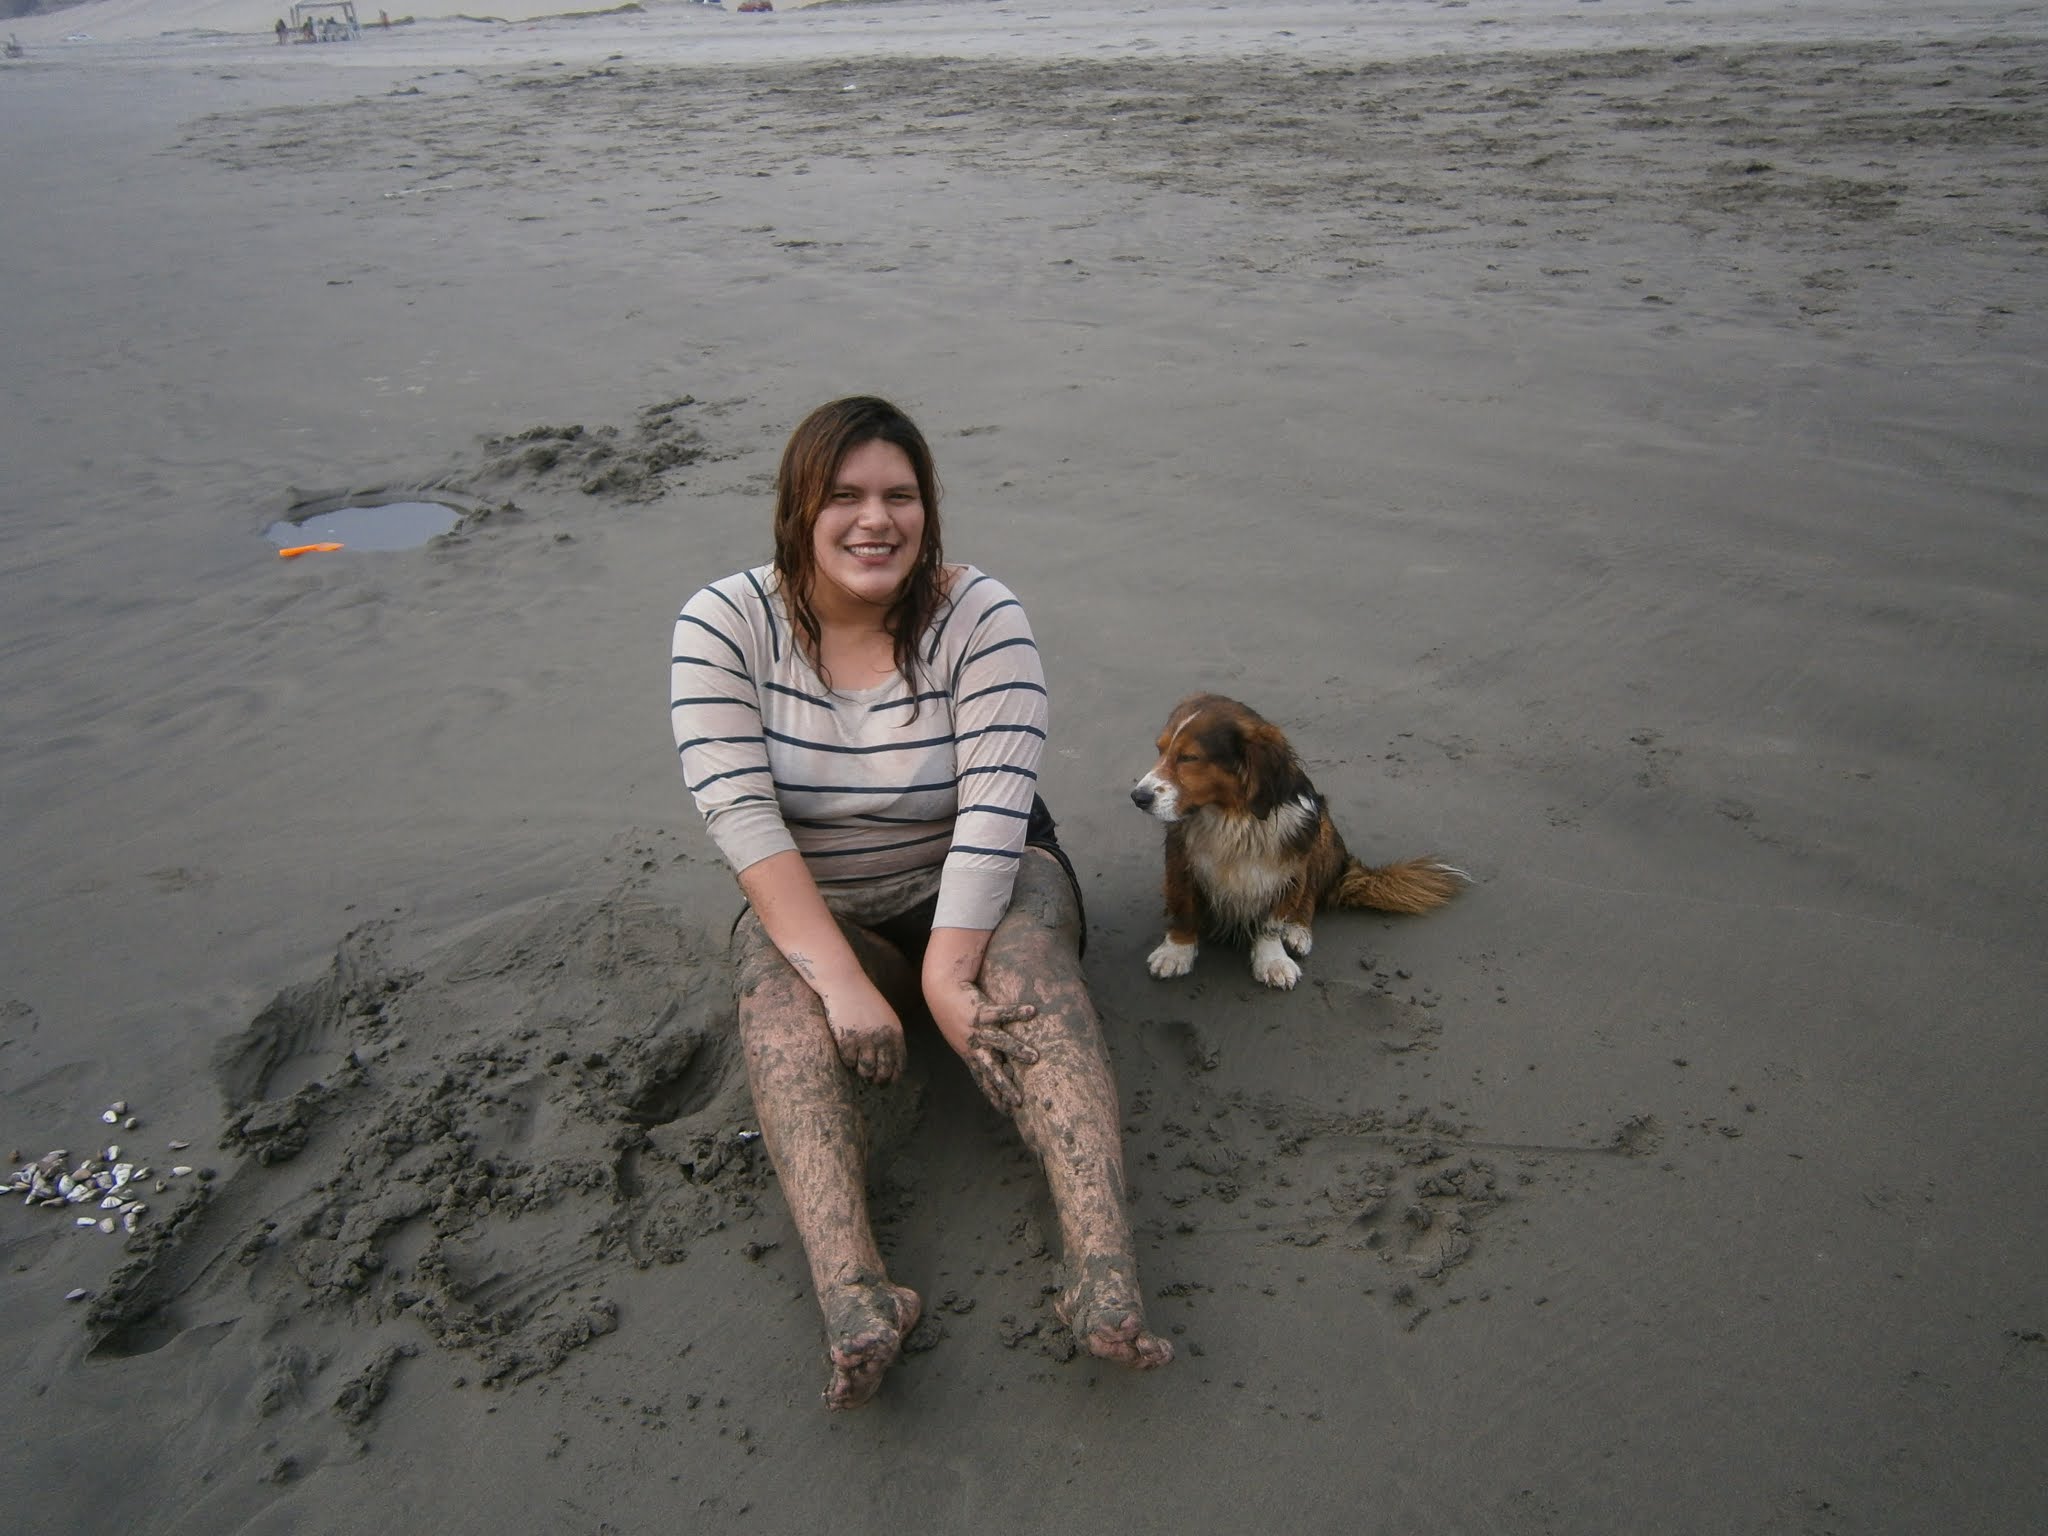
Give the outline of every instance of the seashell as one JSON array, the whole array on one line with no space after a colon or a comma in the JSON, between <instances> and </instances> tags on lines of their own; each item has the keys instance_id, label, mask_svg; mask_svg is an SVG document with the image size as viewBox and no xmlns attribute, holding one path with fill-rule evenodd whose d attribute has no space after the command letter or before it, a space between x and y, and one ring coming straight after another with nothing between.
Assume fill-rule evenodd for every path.
<instances>
[{"instance_id":1,"label":"seashell","mask_svg":"<svg viewBox=\"0 0 2048 1536\"><path fill-rule=\"evenodd\" d=\"M76 1187L78 1181L68 1173L59 1175L55 1185L57 1192L68 1195L72 1188Z\"/></svg>"},{"instance_id":2,"label":"seashell","mask_svg":"<svg viewBox=\"0 0 2048 1536\"><path fill-rule=\"evenodd\" d=\"M99 1203L100 1209L105 1210L118 1209L127 1203L120 1194L109 1193L103 1197Z\"/></svg>"},{"instance_id":3,"label":"seashell","mask_svg":"<svg viewBox=\"0 0 2048 1536\"><path fill-rule=\"evenodd\" d=\"M39 1202L35 1202L33 1197L23 1203L38 1203L44 1208L60 1208L72 1203L63 1197L59 1196L44 1199Z\"/></svg>"},{"instance_id":4,"label":"seashell","mask_svg":"<svg viewBox=\"0 0 2048 1536\"><path fill-rule=\"evenodd\" d=\"M139 1126L139 1118L134 1116L128 1116L122 1122L123 1129L133 1131Z\"/></svg>"},{"instance_id":5,"label":"seashell","mask_svg":"<svg viewBox=\"0 0 2048 1536\"><path fill-rule=\"evenodd\" d=\"M137 1231L140 1223L140 1214L136 1212L128 1212L122 1219L122 1226L126 1232L132 1234Z\"/></svg>"},{"instance_id":6,"label":"seashell","mask_svg":"<svg viewBox=\"0 0 2048 1536\"><path fill-rule=\"evenodd\" d=\"M115 1100L110 1107L111 1111L117 1115L125 1115L128 1110L128 1100Z\"/></svg>"},{"instance_id":7,"label":"seashell","mask_svg":"<svg viewBox=\"0 0 2048 1536\"><path fill-rule=\"evenodd\" d=\"M81 1287L67 1292L64 1299L68 1302L76 1302L89 1298L93 1293L88 1289Z\"/></svg>"},{"instance_id":8,"label":"seashell","mask_svg":"<svg viewBox=\"0 0 2048 1536\"><path fill-rule=\"evenodd\" d=\"M108 1171L102 1171L92 1176L89 1181L82 1181L80 1187L91 1189L108 1190L114 1187L115 1182L113 1174Z\"/></svg>"},{"instance_id":9,"label":"seashell","mask_svg":"<svg viewBox=\"0 0 2048 1536\"><path fill-rule=\"evenodd\" d=\"M98 1224L97 1219L89 1216L81 1216L76 1219L75 1225L82 1227L92 1227Z\"/></svg>"},{"instance_id":10,"label":"seashell","mask_svg":"<svg viewBox=\"0 0 2048 1536\"><path fill-rule=\"evenodd\" d=\"M158 1193L165 1193L168 1187L167 1182L164 1178L159 1178L154 1181L154 1190Z\"/></svg>"},{"instance_id":11,"label":"seashell","mask_svg":"<svg viewBox=\"0 0 2048 1536\"><path fill-rule=\"evenodd\" d=\"M111 1144L103 1150L102 1159L106 1164L111 1165L118 1161L121 1148L116 1144Z\"/></svg>"},{"instance_id":12,"label":"seashell","mask_svg":"<svg viewBox=\"0 0 2048 1536\"><path fill-rule=\"evenodd\" d=\"M188 1140L172 1140L168 1142L168 1149L174 1151L187 1149L191 1144Z\"/></svg>"},{"instance_id":13,"label":"seashell","mask_svg":"<svg viewBox=\"0 0 2048 1536\"><path fill-rule=\"evenodd\" d=\"M115 1165L113 1171L114 1187L118 1188L131 1180L135 1175L135 1165L131 1163L122 1163Z\"/></svg>"},{"instance_id":14,"label":"seashell","mask_svg":"<svg viewBox=\"0 0 2048 1536\"><path fill-rule=\"evenodd\" d=\"M194 1171L190 1165L177 1165L171 1168L170 1173L173 1178L188 1176Z\"/></svg>"},{"instance_id":15,"label":"seashell","mask_svg":"<svg viewBox=\"0 0 2048 1536\"><path fill-rule=\"evenodd\" d=\"M91 1185L76 1185L69 1194L63 1197L67 1203L76 1204L91 1199L98 1191Z\"/></svg>"},{"instance_id":16,"label":"seashell","mask_svg":"<svg viewBox=\"0 0 2048 1536\"><path fill-rule=\"evenodd\" d=\"M139 1215L144 1213L149 1209L145 1202L139 1200L135 1200L126 1203L123 1207L123 1213L130 1215Z\"/></svg>"},{"instance_id":17,"label":"seashell","mask_svg":"<svg viewBox=\"0 0 2048 1536\"><path fill-rule=\"evenodd\" d=\"M110 1234L115 1230L115 1219L110 1216L101 1218L97 1224L101 1233Z\"/></svg>"},{"instance_id":18,"label":"seashell","mask_svg":"<svg viewBox=\"0 0 2048 1536\"><path fill-rule=\"evenodd\" d=\"M111 1108L102 1112L100 1119L105 1123L110 1125L117 1124L121 1117L116 1111Z\"/></svg>"}]
</instances>

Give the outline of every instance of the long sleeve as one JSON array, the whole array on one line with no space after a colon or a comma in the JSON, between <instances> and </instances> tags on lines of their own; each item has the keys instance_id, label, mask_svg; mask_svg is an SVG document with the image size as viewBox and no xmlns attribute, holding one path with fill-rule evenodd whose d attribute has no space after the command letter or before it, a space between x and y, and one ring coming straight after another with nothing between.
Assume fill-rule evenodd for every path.
<instances>
[{"instance_id":1,"label":"long sleeve","mask_svg":"<svg viewBox=\"0 0 2048 1536\"><path fill-rule=\"evenodd\" d=\"M945 861L934 926L992 929L1007 909L1022 852L1050 718L1040 658L1023 607L1002 584L977 572L954 594L952 610L933 637L932 654L948 649L954 657L950 672L959 798L952 842Z\"/></svg>"},{"instance_id":2,"label":"long sleeve","mask_svg":"<svg viewBox=\"0 0 2048 1536\"><path fill-rule=\"evenodd\" d=\"M775 651L788 642L765 607L746 600L761 597L755 573L744 573L699 591L682 607L673 632L670 681L672 727L685 781L714 841L736 874L763 858L796 847L777 799L764 736L758 649Z\"/></svg>"}]
</instances>

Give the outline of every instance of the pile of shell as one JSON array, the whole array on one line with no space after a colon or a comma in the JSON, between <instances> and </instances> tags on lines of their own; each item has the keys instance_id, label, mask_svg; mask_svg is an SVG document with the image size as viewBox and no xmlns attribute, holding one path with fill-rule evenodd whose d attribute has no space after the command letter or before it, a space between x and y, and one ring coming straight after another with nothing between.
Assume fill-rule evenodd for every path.
<instances>
[{"instance_id":1,"label":"pile of shell","mask_svg":"<svg viewBox=\"0 0 2048 1536\"><path fill-rule=\"evenodd\" d=\"M124 1160L119 1144L111 1144L73 1165L68 1149L55 1149L15 1170L4 1192L22 1194L26 1205L52 1209L81 1208L75 1225L111 1234L118 1229L133 1234L149 1208L142 1196L152 1188L159 1194L168 1189L168 1180L189 1176L195 1171L187 1165L175 1165L160 1175L139 1161ZM122 1101L102 1113L102 1121L132 1129L139 1123ZM186 1141L169 1141L168 1146L174 1153L190 1145Z\"/></svg>"}]
</instances>

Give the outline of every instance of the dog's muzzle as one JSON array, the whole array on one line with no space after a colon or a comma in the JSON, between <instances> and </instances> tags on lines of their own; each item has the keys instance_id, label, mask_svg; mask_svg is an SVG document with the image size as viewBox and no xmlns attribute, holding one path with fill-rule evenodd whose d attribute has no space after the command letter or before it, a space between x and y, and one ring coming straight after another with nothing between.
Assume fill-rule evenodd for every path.
<instances>
[{"instance_id":1,"label":"dog's muzzle","mask_svg":"<svg viewBox=\"0 0 2048 1536\"><path fill-rule=\"evenodd\" d=\"M1168 823L1178 819L1177 795L1173 785L1164 781L1155 773L1150 773L1140 779L1130 792L1130 799L1140 809Z\"/></svg>"}]
</instances>

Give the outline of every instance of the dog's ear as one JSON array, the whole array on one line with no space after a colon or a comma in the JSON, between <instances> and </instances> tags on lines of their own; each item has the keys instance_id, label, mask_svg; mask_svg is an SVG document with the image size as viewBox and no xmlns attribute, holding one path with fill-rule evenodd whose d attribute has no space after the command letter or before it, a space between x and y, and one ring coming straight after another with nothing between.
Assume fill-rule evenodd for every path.
<instances>
[{"instance_id":1,"label":"dog's ear","mask_svg":"<svg viewBox=\"0 0 2048 1536\"><path fill-rule=\"evenodd\" d=\"M1240 771L1249 808L1254 816L1261 818L1271 815L1279 805L1307 791L1308 781L1284 735L1277 727L1261 720L1246 725L1241 735L1242 757Z\"/></svg>"}]
</instances>

